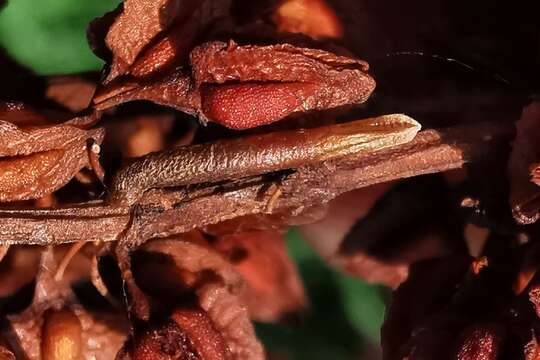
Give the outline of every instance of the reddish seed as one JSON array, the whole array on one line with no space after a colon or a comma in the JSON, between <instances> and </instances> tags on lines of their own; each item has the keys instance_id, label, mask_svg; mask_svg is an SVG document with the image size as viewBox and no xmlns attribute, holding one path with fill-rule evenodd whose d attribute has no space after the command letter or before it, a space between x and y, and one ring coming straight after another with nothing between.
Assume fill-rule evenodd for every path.
<instances>
[{"instance_id":1,"label":"reddish seed","mask_svg":"<svg viewBox=\"0 0 540 360\"><path fill-rule=\"evenodd\" d=\"M317 85L304 83L281 83L259 84L248 83L248 84L205 86L202 91L202 109L205 116L211 120L233 129L246 129L268 124L280 120L301 108L303 101L315 92Z\"/></svg>"}]
</instances>

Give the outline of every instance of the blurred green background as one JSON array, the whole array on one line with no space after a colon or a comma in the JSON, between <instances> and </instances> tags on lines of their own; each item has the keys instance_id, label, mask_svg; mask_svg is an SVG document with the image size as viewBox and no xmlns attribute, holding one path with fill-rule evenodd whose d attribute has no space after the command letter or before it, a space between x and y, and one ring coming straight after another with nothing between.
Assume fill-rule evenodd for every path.
<instances>
[{"instance_id":1,"label":"blurred green background","mask_svg":"<svg viewBox=\"0 0 540 360\"><path fill-rule=\"evenodd\" d=\"M384 317L384 304L387 292L384 288L369 285L328 268L320 258L303 241L299 232L292 228L287 237L290 254L296 262L307 289L311 305L311 311L293 324L285 325L257 324L257 333L276 359L305 360L331 359L335 360L378 359L379 330ZM101 69L102 62L91 53L86 41L86 27L89 21L116 7L119 1L114 0L11 0L0 13L0 43L13 58L40 74L67 74Z\"/></svg>"},{"instance_id":2,"label":"blurred green background","mask_svg":"<svg viewBox=\"0 0 540 360\"><path fill-rule=\"evenodd\" d=\"M40 74L65 74L100 69L102 62L90 51L86 39L86 25L93 19L115 8L120 1L116 0L8 0L0 14L0 42L7 49L9 54L21 63L30 67Z\"/></svg>"}]
</instances>

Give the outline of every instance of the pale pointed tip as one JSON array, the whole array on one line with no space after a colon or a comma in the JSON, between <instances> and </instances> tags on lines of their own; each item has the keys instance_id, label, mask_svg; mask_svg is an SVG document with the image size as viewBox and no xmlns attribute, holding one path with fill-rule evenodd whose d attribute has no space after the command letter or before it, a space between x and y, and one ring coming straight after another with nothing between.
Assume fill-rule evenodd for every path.
<instances>
[{"instance_id":1,"label":"pale pointed tip","mask_svg":"<svg viewBox=\"0 0 540 360\"><path fill-rule=\"evenodd\" d=\"M417 121L411 117L407 115L402 113L400 113L396 114L388 115L397 118L395 119L404 123L410 124L411 126L412 127L420 129L421 128L421 124Z\"/></svg>"},{"instance_id":2,"label":"pale pointed tip","mask_svg":"<svg viewBox=\"0 0 540 360\"><path fill-rule=\"evenodd\" d=\"M390 114L382 116L382 117L387 119L393 122L397 123L401 125L406 125L406 126L410 132L415 134L420 131L422 127L420 123L411 117L407 115L400 113L396 113L398 114Z\"/></svg>"}]
</instances>

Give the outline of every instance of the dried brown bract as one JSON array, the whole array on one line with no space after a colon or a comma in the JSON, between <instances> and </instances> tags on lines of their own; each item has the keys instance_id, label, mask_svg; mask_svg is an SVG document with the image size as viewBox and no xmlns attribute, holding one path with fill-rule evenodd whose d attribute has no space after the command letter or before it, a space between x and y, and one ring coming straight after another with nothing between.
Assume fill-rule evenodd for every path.
<instances>
[{"instance_id":1,"label":"dried brown bract","mask_svg":"<svg viewBox=\"0 0 540 360\"><path fill-rule=\"evenodd\" d=\"M240 46L235 43L210 42L192 50L191 61L195 83L200 88L201 98L201 110L203 118L215 121L231 128L242 129L258 126L274 122L295 113L303 113L315 110L323 110L364 103L375 87L375 81L367 74L368 64L362 60L341 56L322 50L295 47L289 44L265 46L256 46L252 45Z\"/></svg>"},{"instance_id":2,"label":"dried brown bract","mask_svg":"<svg viewBox=\"0 0 540 360\"><path fill-rule=\"evenodd\" d=\"M198 244L177 238L173 240L157 240L144 245L138 253L134 270L135 278L142 289L146 291L161 303L168 303L177 304L190 299L194 294L196 303L203 313L202 318L208 317L219 335L212 335L217 338L221 338L226 347L227 356L233 359L263 359L263 350L256 338L246 310L243 305L241 294L246 290L240 277L226 260L203 244ZM195 344L199 341L210 341L216 345L211 336L205 339L192 332L201 330L185 328L190 325L181 315L180 310L175 310L171 316L178 326L185 330L191 342ZM155 280L156 276L163 280L156 287ZM198 345L205 348L204 342ZM144 299L133 299L140 301Z\"/></svg>"},{"instance_id":3,"label":"dried brown bract","mask_svg":"<svg viewBox=\"0 0 540 360\"><path fill-rule=\"evenodd\" d=\"M132 100L148 100L192 114L197 114L204 122L213 121L234 129L246 129L275 122L294 114L352 106L365 102L375 88L375 81L367 74L368 66L366 62L349 57L341 56L322 50L296 47L289 44L266 46L247 45L242 47L232 41L227 44L220 42L208 42L191 50L191 70L180 67L172 69L155 81L126 80L100 89L94 98L95 108L104 109Z\"/></svg>"},{"instance_id":4,"label":"dried brown bract","mask_svg":"<svg viewBox=\"0 0 540 360\"><path fill-rule=\"evenodd\" d=\"M0 119L0 189L0 202L34 199L49 194L64 185L70 180L84 167L91 168L99 153L99 147L105 134L102 129L84 130L69 123L47 126L31 126L21 127Z\"/></svg>"},{"instance_id":5,"label":"dried brown bract","mask_svg":"<svg viewBox=\"0 0 540 360\"><path fill-rule=\"evenodd\" d=\"M142 77L147 76L168 66L182 64L199 32L203 30L211 21L226 15L228 7L228 1L188 1L162 0L153 2L137 0L128 0L114 13L108 14L101 19L95 20L90 29L91 34L94 38L100 32L106 32L105 39L96 39L96 43L103 41L112 55L110 69L106 83L122 75L130 75L136 77Z\"/></svg>"},{"instance_id":6,"label":"dried brown bract","mask_svg":"<svg viewBox=\"0 0 540 360\"><path fill-rule=\"evenodd\" d=\"M244 296L251 317L259 321L272 322L281 320L298 313L306 310L307 302L301 280L294 264L288 256L286 250L283 235L278 232L270 231L252 231L220 236L214 241L213 246L231 262L236 270L240 273L247 283L247 290Z\"/></svg>"},{"instance_id":7,"label":"dried brown bract","mask_svg":"<svg viewBox=\"0 0 540 360\"><path fill-rule=\"evenodd\" d=\"M222 336L215 328L211 320L205 312L195 307L176 308L168 319L152 323L143 328L137 329L133 338L128 341L116 357L119 360L184 359L226 360L231 359L231 355Z\"/></svg>"}]
</instances>

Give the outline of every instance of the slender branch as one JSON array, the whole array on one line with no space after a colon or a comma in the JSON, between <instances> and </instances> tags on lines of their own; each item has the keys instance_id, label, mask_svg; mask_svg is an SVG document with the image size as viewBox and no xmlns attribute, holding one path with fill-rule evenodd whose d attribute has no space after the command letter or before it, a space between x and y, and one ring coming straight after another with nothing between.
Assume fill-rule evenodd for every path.
<instances>
[{"instance_id":1,"label":"slender branch","mask_svg":"<svg viewBox=\"0 0 540 360\"><path fill-rule=\"evenodd\" d=\"M458 126L440 131L428 130L419 133L413 141L397 147L372 153L361 153L348 157L299 168L285 179L280 186L281 195L269 210L267 204L272 195L268 188L275 181L262 176L251 179L175 190L156 189L148 192L140 206L140 233L143 238L161 237L183 232L237 217L255 214L274 214L283 217L285 222L313 206L326 203L340 194L354 189L392 180L460 168L467 162L479 160L501 141L507 142L513 135L514 129L512 124L481 123L467 126ZM103 204L89 204L91 205L50 210L0 210L0 244L56 244L79 241L114 241L129 221L129 209L109 207Z\"/></svg>"}]
</instances>

